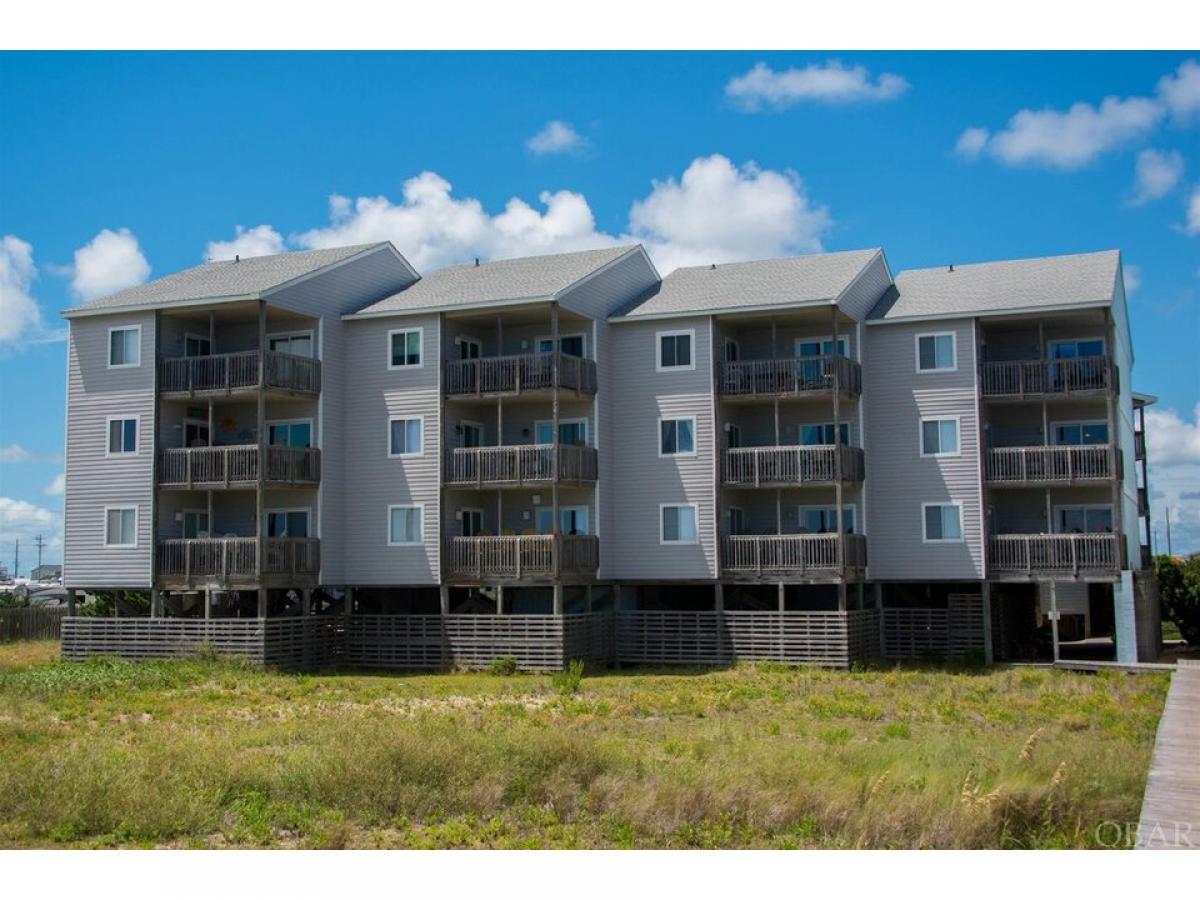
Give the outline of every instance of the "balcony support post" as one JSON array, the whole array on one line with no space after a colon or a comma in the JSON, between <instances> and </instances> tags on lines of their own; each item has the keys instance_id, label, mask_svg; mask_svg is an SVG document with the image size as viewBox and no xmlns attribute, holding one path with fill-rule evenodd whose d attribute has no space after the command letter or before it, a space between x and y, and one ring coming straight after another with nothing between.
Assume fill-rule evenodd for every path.
<instances>
[{"instance_id":1,"label":"balcony support post","mask_svg":"<svg viewBox=\"0 0 1200 900\"><path fill-rule=\"evenodd\" d=\"M211 587L205 587L202 592L204 607L204 619L207 621L212 618L212 591Z\"/></svg>"},{"instance_id":2,"label":"balcony support post","mask_svg":"<svg viewBox=\"0 0 1200 900\"><path fill-rule=\"evenodd\" d=\"M981 583L981 594L983 618L983 628L984 656L985 664L990 665L994 664L994 653L992 629L992 609L991 586L989 582L985 581Z\"/></svg>"},{"instance_id":3,"label":"balcony support post","mask_svg":"<svg viewBox=\"0 0 1200 900\"><path fill-rule=\"evenodd\" d=\"M1059 617L1057 603L1056 584L1053 580L1049 582L1051 608L1050 613L1052 641L1053 660L1056 664L1060 659L1059 624Z\"/></svg>"},{"instance_id":4,"label":"balcony support post","mask_svg":"<svg viewBox=\"0 0 1200 900\"><path fill-rule=\"evenodd\" d=\"M786 609L786 584L780 581L777 585L777 606L778 612L783 613Z\"/></svg>"},{"instance_id":5,"label":"balcony support post","mask_svg":"<svg viewBox=\"0 0 1200 900\"><path fill-rule=\"evenodd\" d=\"M553 587L553 614L557 616L563 615L564 611L564 605L563 586L561 581L556 581Z\"/></svg>"},{"instance_id":6,"label":"balcony support post","mask_svg":"<svg viewBox=\"0 0 1200 900\"><path fill-rule=\"evenodd\" d=\"M152 588L150 594L150 616L155 619L163 616L163 598L161 590L157 588Z\"/></svg>"},{"instance_id":7,"label":"balcony support post","mask_svg":"<svg viewBox=\"0 0 1200 900\"><path fill-rule=\"evenodd\" d=\"M442 616L447 616L450 612L450 586L444 583L439 586L439 611Z\"/></svg>"},{"instance_id":8,"label":"balcony support post","mask_svg":"<svg viewBox=\"0 0 1200 900\"><path fill-rule=\"evenodd\" d=\"M256 500L256 548L254 573L255 581L261 584L264 563L265 499L264 481L262 477L266 443L265 420L266 314L266 303L260 299L258 311L258 388L256 394L256 433L258 464L255 492ZM266 617L266 589L259 588L259 617Z\"/></svg>"},{"instance_id":9,"label":"balcony support post","mask_svg":"<svg viewBox=\"0 0 1200 900\"><path fill-rule=\"evenodd\" d=\"M847 588L844 578L837 584L838 606L838 610L845 613L848 609Z\"/></svg>"},{"instance_id":10,"label":"balcony support post","mask_svg":"<svg viewBox=\"0 0 1200 900\"><path fill-rule=\"evenodd\" d=\"M268 614L268 590L264 587L259 587L257 591L257 614L258 618L263 619L267 618Z\"/></svg>"},{"instance_id":11,"label":"balcony support post","mask_svg":"<svg viewBox=\"0 0 1200 900\"><path fill-rule=\"evenodd\" d=\"M1114 375L1115 330L1110 307L1104 307L1104 311L1106 357L1105 361L1107 442L1114 447L1118 446L1116 431L1117 425L1117 379ZM1115 464L1108 477L1111 488L1112 531L1121 541L1124 535L1123 518L1122 472ZM1120 549L1118 546L1117 567L1122 569Z\"/></svg>"},{"instance_id":12,"label":"balcony support post","mask_svg":"<svg viewBox=\"0 0 1200 900\"><path fill-rule=\"evenodd\" d=\"M557 302L551 302L550 306L552 386L552 431L551 476L552 515L551 534L557 536L560 532L558 479L559 474L560 414L560 379L559 310ZM557 583L561 570L561 542L555 538L552 547L552 575L556 579L555 590L555 614L561 614L562 610L561 584Z\"/></svg>"},{"instance_id":13,"label":"balcony support post","mask_svg":"<svg viewBox=\"0 0 1200 900\"><path fill-rule=\"evenodd\" d=\"M719 613L724 612L724 588L722 582L716 582L714 585L714 610Z\"/></svg>"},{"instance_id":14,"label":"balcony support post","mask_svg":"<svg viewBox=\"0 0 1200 900\"><path fill-rule=\"evenodd\" d=\"M838 567L844 579L846 569L843 483L841 459L841 449L842 445L840 428L841 358L838 353L839 335L838 307L835 302L831 307L831 319L832 353L830 361L832 384L834 466ZM839 610L845 610L844 581L839 583Z\"/></svg>"},{"instance_id":15,"label":"balcony support post","mask_svg":"<svg viewBox=\"0 0 1200 900\"><path fill-rule=\"evenodd\" d=\"M504 598L505 590L504 585L496 585L495 589L495 614L498 616L503 615L504 611Z\"/></svg>"}]
</instances>

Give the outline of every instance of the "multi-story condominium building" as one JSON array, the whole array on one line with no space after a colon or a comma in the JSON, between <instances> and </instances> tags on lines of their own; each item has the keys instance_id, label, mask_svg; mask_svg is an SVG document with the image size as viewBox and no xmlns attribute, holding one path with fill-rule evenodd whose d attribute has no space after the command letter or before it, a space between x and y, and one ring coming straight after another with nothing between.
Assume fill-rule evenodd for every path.
<instances>
[{"instance_id":1,"label":"multi-story condominium building","mask_svg":"<svg viewBox=\"0 0 1200 900\"><path fill-rule=\"evenodd\" d=\"M641 246L467 264L419 275L390 243L208 263L69 310L65 584L72 590L149 591L149 617L67 620L66 652L171 653L203 639L269 661L408 667L479 663L510 653L532 667L553 667L574 656L618 662L707 662L763 658L842 665L856 658L976 652L988 658L1023 658L1108 634L1121 661L1154 656L1157 608L1146 569L1144 442L1131 389L1132 349L1118 252L891 273L881 249L679 269L662 279Z\"/></svg>"}]
</instances>

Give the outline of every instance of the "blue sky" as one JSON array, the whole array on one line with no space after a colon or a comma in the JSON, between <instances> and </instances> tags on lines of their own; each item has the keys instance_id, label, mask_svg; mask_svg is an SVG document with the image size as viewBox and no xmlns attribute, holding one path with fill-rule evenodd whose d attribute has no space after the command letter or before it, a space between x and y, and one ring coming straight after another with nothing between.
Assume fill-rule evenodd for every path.
<instances>
[{"instance_id":1,"label":"blue sky","mask_svg":"<svg viewBox=\"0 0 1200 900\"><path fill-rule=\"evenodd\" d=\"M883 246L894 269L1120 247L1136 281L1130 301L1136 352L1135 389L1159 395L1154 480L1157 510L1174 505L1176 548L1200 549L1200 362L1200 73L1195 54L1141 53L303 54L7 54L0 55L5 112L0 122L0 288L0 559L11 565L12 541L44 534L53 541L46 561L57 561L61 498L52 488L62 469L64 358L59 311L84 297L196 264L212 253L257 252L390 237L419 267L525 252L544 252L627 239L644 240L663 272L680 263Z\"/></svg>"}]
</instances>

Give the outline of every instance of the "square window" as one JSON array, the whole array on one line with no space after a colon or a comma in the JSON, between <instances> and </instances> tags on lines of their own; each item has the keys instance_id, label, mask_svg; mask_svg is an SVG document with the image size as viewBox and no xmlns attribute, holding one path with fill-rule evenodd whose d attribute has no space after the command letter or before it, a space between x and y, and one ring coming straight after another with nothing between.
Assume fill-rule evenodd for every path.
<instances>
[{"instance_id":1,"label":"square window","mask_svg":"<svg viewBox=\"0 0 1200 900\"><path fill-rule=\"evenodd\" d=\"M423 454L422 418L417 417L411 418L394 418L389 421L389 456L411 456Z\"/></svg>"},{"instance_id":2,"label":"square window","mask_svg":"<svg viewBox=\"0 0 1200 900\"><path fill-rule=\"evenodd\" d=\"M835 429L832 422L821 424L801 424L799 428L800 444L806 446L830 445L834 444ZM849 445L849 423L840 423L838 429L842 444Z\"/></svg>"},{"instance_id":3,"label":"square window","mask_svg":"<svg viewBox=\"0 0 1200 900\"><path fill-rule=\"evenodd\" d=\"M309 510L275 510L267 512L267 537L272 538L305 538L309 536Z\"/></svg>"},{"instance_id":4,"label":"square window","mask_svg":"<svg viewBox=\"0 0 1200 900\"><path fill-rule=\"evenodd\" d=\"M300 448L311 448L311 422L306 421L268 423L268 445L273 446Z\"/></svg>"},{"instance_id":5,"label":"square window","mask_svg":"<svg viewBox=\"0 0 1200 900\"><path fill-rule=\"evenodd\" d=\"M313 336L308 331L294 334L284 334L272 336L268 336L268 349L272 351L313 358Z\"/></svg>"},{"instance_id":6,"label":"square window","mask_svg":"<svg viewBox=\"0 0 1200 900\"><path fill-rule=\"evenodd\" d=\"M957 504L924 504L924 536L926 542L956 542L962 540L961 509Z\"/></svg>"},{"instance_id":7,"label":"square window","mask_svg":"<svg viewBox=\"0 0 1200 900\"><path fill-rule=\"evenodd\" d=\"M388 542L392 545L409 545L422 543L422 507L415 505L389 506L389 531Z\"/></svg>"},{"instance_id":8,"label":"square window","mask_svg":"<svg viewBox=\"0 0 1200 900\"><path fill-rule=\"evenodd\" d=\"M955 456L959 454L959 440L958 429L959 423L957 419L928 419L921 421L921 453L925 456Z\"/></svg>"},{"instance_id":9,"label":"square window","mask_svg":"<svg viewBox=\"0 0 1200 900\"><path fill-rule=\"evenodd\" d=\"M127 418L123 419L109 419L108 424L108 455L133 454L137 452L137 436L138 420L134 418Z\"/></svg>"},{"instance_id":10,"label":"square window","mask_svg":"<svg viewBox=\"0 0 1200 900\"><path fill-rule=\"evenodd\" d=\"M126 328L114 328L109 330L109 367L133 367L140 365L140 353L141 331L140 325Z\"/></svg>"},{"instance_id":11,"label":"square window","mask_svg":"<svg viewBox=\"0 0 1200 900\"><path fill-rule=\"evenodd\" d=\"M658 336L658 369L694 369L693 348L694 332L683 332L661 333Z\"/></svg>"},{"instance_id":12,"label":"square window","mask_svg":"<svg viewBox=\"0 0 1200 900\"><path fill-rule=\"evenodd\" d=\"M955 337L953 333L917 335L917 370L921 372L956 371L956 348Z\"/></svg>"},{"instance_id":13,"label":"square window","mask_svg":"<svg viewBox=\"0 0 1200 900\"><path fill-rule=\"evenodd\" d=\"M696 518L696 506L690 505L665 505L661 507L661 522L660 543L694 544L698 542Z\"/></svg>"},{"instance_id":14,"label":"square window","mask_svg":"<svg viewBox=\"0 0 1200 900\"><path fill-rule=\"evenodd\" d=\"M694 455L696 451L695 442L695 423L693 418L682 418L680 419L665 419L660 421L660 455L664 456L675 455Z\"/></svg>"},{"instance_id":15,"label":"square window","mask_svg":"<svg viewBox=\"0 0 1200 900\"><path fill-rule=\"evenodd\" d=\"M137 512L136 507L123 507L106 509L105 540L106 547L136 547L136 536Z\"/></svg>"},{"instance_id":16,"label":"square window","mask_svg":"<svg viewBox=\"0 0 1200 900\"><path fill-rule=\"evenodd\" d=\"M422 329L409 329L389 332L389 368L417 368L422 366Z\"/></svg>"},{"instance_id":17,"label":"square window","mask_svg":"<svg viewBox=\"0 0 1200 900\"><path fill-rule=\"evenodd\" d=\"M800 515L801 533L820 534L837 533L837 507L800 507ZM843 531L848 534L854 533L855 517L855 508L851 506L843 506Z\"/></svg>"}]
</instances>

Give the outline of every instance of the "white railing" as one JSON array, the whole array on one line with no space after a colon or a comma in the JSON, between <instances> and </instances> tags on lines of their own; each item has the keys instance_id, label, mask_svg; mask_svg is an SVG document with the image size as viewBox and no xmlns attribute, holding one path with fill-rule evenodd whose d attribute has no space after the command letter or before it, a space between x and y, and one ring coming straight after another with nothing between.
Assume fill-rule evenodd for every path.
<instances>
[{"instance_id":1,"label":"white railing","mask_svg":"<svg viewBox=\"0 0 1200 900\"><path fill-rule=\"evenodd\" d=\"M317 394L321 388L321 362L313 358L269 350L262 356L260 373L260 352L255 350L232 353L203 356L163 359L159 367L159 388L162 393L196 393L227 392L258 387L261 378L265 387L276 389Z\"/></svg>"},{"instance_id":2,"label":"white railing","mask_svg":"<svg viewBox=\"0 0 1200 900\"><path fill-rule=\"evenodd\" d=\"M858 534L844 534L845 562L841 558L841 543L837 534L797 534L793 535L726 535L721 538L721 568L725 572L765 574L781 573L802 574L810 572L840 572L844 569L857 569L866 566L866 551L865 536Z\"/></svg>"},{"instance_id":3,"label":"white railing","mask_svg":"<svg viewBox=\"0 0 1200 900\"><path fill-rule=\"evenodd\" d=\"M729 396L790 394L832 390L836 385L841 392L852 395L861 394L861 365L855 361L840 355L830 355L764 360L728 361L719 363L717 369L717 389L720 394Z\"/></svg>"},{"instance_id":4,"label":"white railing","mask_svg":"<svg viewBox=\"0 0 1200 900\"><path fill-rule=\"evenodd\" d=\"M167 448L159 451L159 484L164 487L203 488L239 486L256 483L260 476L259 449L255 444L211 447ZM320 482L320 449L271 446L266 448L265 482L281 484L314 484Z\"/></svg>"},{"instance_id":5,"label":"white railing","mask_svg":"<svg viewBox=\"0 0 1200 900\"><path fill-rule=\"evenodd\" d=\"M1079 445L1075 446L1044 446L993 448L985 451L985 477L989 482L998 483L1057 482L1067 483L1084 480L1102 480L1114 478L1116 470L1114 448L1110 445Z\"/></svg>"},{"instance_id":6,"label":"white railing","mask_svg":"<svg viewBox=\"0 0 1200 900\"><path fill-rule=\"evenodd\" d=\"M562 574L575 575L594 574L599 563L598 538L594 535L548 535L517 535L454 537L448 538L447 563L450 574L458 577L517 579L532 577L551 577Z\"/></svg>"},{"instance_id":7,"label":"white railing","mask_svg":"<svg viewBox=\"0 0 1200 900\"><path fill-rule=\"evenodd\" d=\"M1120 536L1110 533L1079 533L1075 534L1025 534L993 536L989 542L989 567L992 572L1002 574L1023 574L1078 575L1082 573L1096 573L1113 574L1120 570L1122 563Z\"/></svg>"},{"instance_id":8,"label":"white railing","mask_svg":"<svg viewBox=\"0 0 1200 900\"><path fill-rule=\"evenodd\" d=\"M1107 355L1057 360L1028 360L981 363L981 391L984 396L1012 396L1050 394L1069 394L1073 392L1104 390L1110 385L1111 360Z\"/></svg>"},{"instance_id":9,"label":"white railing","mask_svg":"<svg viewBox=\"0 0 1200 900\"><path fill-rule=\"evenodd\" d=\"M515 355L448 361L445 365L445 388L447 395L482 394L508 394L554 388L556 371L559 388L593 395L597 388L597 374L595 361L567 354L550 352L537 352Z\"/></svg>"},{"instance_id":10,"label":"white railing","mask_svg":"<svg viewBox=\"0 0 1200 900\"><path fill-rule=\"evenodd\" d=\"M846 482L856 482L864 479L864 458L862 449L843 445L824 445L820 446L799 446L732 448L725 450L722 456L722 481L727 484L752 486L793 485L832 483L838 479L840 458L840 478Z\"/></svg>"}]
</instances>

